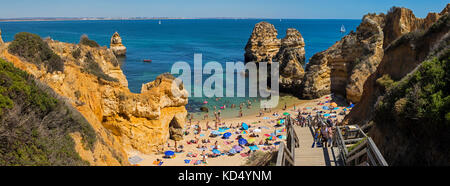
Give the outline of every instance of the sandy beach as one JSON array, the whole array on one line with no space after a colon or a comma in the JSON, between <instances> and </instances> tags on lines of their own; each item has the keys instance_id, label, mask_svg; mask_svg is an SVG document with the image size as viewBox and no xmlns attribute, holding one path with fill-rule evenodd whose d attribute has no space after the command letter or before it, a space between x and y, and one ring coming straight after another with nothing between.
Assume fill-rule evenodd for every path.
<instances>
[{"instance_id":1,"label":"sandy beach","mask_svg":"<svg viewBox=\"0 0 450 186\"><path fill-rule=\"evenodd\" d=\"M177 142L177 146L183 145L182 153L175 153L175 156L169 159L163 158L164 153L158 154L143 154L136 151L128 152L128 157L138 157L144 160L134 165L143 166L240 166L245 164L249 157L241 155L250 150L248 146L244 146L244 150L232 156L223 153L229 152L235 145L239 145L236 138L240 135L249 142L254 142L259 149L255 151L269 152L270 151L277 151L278 146L276 142L285 141L286 133L284 125L277 125L278 121L285 117L282 113L288 112L292 117L296 117L300 108L304 112L310 112L312 116L319 110L325 111L322 106L329 106L332 101L329 94L318 99L310 100L296 100L290 99L286 102L280 101L278 107L269 111L263 112L263 117L258 114L245 115L241 117L223 118L217 129L223 128L228 130L222 130L221 135L214 137L210 137L211 132L216 130L214 118L210 116L209 119L193 119L191 126L187 120L186 131L190 133L184 136L183 140ZM205 153L213 154L212 150L216 141L221 155L213 158L207 157L207 163L199 163L203 159L202 154L203 150L197 147L206 147ZM175 151L175 141L169 140L165 147L165 151ZM269 141L272 145L257 145L266 141L267 136L275 133L273 139ZM242 122L248 124L250 128L243 133L241 129ZM194 134L195 126L198 122L201 128L200 134ZM334 119L341 121L345 115L336 114ZM228 132L232 134L228 139L223 139L222 134ZM338 105L337 113L341 112L346 105ZM198 143L194 144L188 144L191 140L198 139ZM202 140L209 140L209 143L203 143ZM207 122L212 129L207 129ZM159 158L163 163L155 161ZM192 154L197 157L187 157ZM278 113L278 116L274 116L273 113ZM285 103L287 109L284 110ZM251 137L252 134L256 136Z\"/></svg>"}]
</instances>

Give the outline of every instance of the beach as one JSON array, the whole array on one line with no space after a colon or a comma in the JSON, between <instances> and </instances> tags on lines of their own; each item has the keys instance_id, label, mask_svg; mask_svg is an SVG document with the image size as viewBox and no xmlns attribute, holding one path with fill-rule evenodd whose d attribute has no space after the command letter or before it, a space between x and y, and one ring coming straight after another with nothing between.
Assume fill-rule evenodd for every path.
<instances>
[{"instance_id":1,"label":"beach","mask_svg":"<svg viewBox=\"0 0 450 186\"><path fill-rule=\"evenodd\" d=\"M284 119L287 112L295 119L298 114L298 110L309 113L313 116L316 114L315 110L320 111L324 111L323 107L328 106L332 103L330 94L317 99L311 100L288 99L288 102L284 101L280 101L278 107L269 111L263 112L263 116L256 114L245 115L242 117L232 117L220 119L222 124L217 127L228 130L222 130L221 135L214 137L210 137L211 132L215 130L214 121L215 118L210 116L209 119L193 119L191 126L187 119L186 130L189 134L184 136L183 140L177 142L177 146L183 145L182 153L176 153L170 158L163 158L164 153L158 154L143 154L136 151L127 152L129 157L138 157L143 160L135 164L139 166L239 166L244 165L249 157L241 154L249 151L249 147L245 145L241 152L231 156L225 154L212 158L206 158L207 163L202 163L195 165L195 163L203 160L201 155L204 150L196 148L206 146L205 153L213 154L212 151L215 143L217 142L220 153L228 152L234 146L239 145L236 138L240 135L248 141L254 142L259 149L255 151L267 152L272 151L277 151L278 146L277 142L285 141L286 133L285 126L279 124L279 121ZM175 140L168 140L169 147L166 143L165 151L175 151ZM272 133L276 134L270 142L273 145L257 145L261 142L264 142ZM198 124L201 128L200 134L194 134L194 126ZM241 129L243 122L249 126L248 130L244 134ZM227 132L231 132L231 137L223 140L222 135ZM336 114L334 119L341 121L345 115ZM198 137L198 144L188 144L189 140L193 140ZM340 112L346 105L338 105L336 111ZM188 157L188 154L196 154L196 157ZM209 143L202 143L202 140L209 140ZM207 129L207 123L213 129ZM286 103L286 110L284 110L284 103ZM274 116L273 113L278 113L278 116ZM250 137L251 134L257 135L254 137ZM308 115L302 115L305 117Z\"/></svg>"}]
</instances>

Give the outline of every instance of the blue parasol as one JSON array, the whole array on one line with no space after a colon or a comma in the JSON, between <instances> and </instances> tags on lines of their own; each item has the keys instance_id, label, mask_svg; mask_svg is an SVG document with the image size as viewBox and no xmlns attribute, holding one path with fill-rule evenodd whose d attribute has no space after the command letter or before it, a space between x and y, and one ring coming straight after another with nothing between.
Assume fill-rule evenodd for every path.
<instances>
[{"instance_id":1,"label":"blue parasol","mask_svg":"<svg viewBox=\"0 0 450 186\"><path fill-rule=\"evenodd\" d=\"M224 134L223 137L223 138L228 139L232 134L229 132L228 132Z\"/></svg>"},{"instance_id":2,"label":"blue parasol","mask_svg":"<svg viewBox=\"0 0 450 186\"><path fill-rule=\"evenodd\" d=\"M247 127L249 126L245 123L242 124L242 129L244 130L248 130L249 127Z\"/></svg>"},{"instance_id":3,"label":"blue parasol","mask_svg":"<svg viewBox=\"0 0 450 186\"><path fill-rule=\"evenodd\" d=\"M175 154L174 151L166 151L165 154L167 156L173 156Z\"/></svg>"},{"instance_id":4,"label":"blue parasol","mask_svg":"<svg viewBox=\"0 0 450 186\"><path fill-rule=\"evenodd\" d=\"M220 154L221 153L218 149L214 149L211 151L215 154Z\"/></svg>"},{"instance_id":5,"label":"blue parasol","mask_svg":"<svg viewBox=\"0 0 450 186\"><path fill-rule=\"evenodd\" d=\"M247 140L243 138L242 138L238 140L238 142L240 145L244 145L247 144Z\"/></svg>"},{"instance_id":6,"label":"blue parasol","mask_svg":"<svg viewBox=\"0 0 450 186\"><path fill-rule=\"evenodd\" d=\"M250 150L254 151L255 150L259 150L259 146L258 148L255 144L255 146L249 146Z\"/></svg>"}]
</instances>

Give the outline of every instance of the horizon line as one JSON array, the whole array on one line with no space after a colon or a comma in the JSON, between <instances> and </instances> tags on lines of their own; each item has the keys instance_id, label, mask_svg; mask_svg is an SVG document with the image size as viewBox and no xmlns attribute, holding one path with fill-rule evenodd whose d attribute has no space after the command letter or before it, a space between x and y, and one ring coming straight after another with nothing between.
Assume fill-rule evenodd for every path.
<instances>
[{"instance_id":1,"label":"horizon line","mask_svg":"<svg viewBox=\"0 0 450 186\"><path fill-rule=\"evenodd\" d=\"M52 21L77 20L81 21L86 20L84 21L106 20L170 20L193 19L283 19L287 20L302 19L309 19L313 20L317 19L317 20L321 19L348 20L358 20L362 18L357 19L355 18L273 18L265 17L267 18L261 17L18 17L16 18L0 18L0 22L17 21Z\"/></svg>"}]
</instances>

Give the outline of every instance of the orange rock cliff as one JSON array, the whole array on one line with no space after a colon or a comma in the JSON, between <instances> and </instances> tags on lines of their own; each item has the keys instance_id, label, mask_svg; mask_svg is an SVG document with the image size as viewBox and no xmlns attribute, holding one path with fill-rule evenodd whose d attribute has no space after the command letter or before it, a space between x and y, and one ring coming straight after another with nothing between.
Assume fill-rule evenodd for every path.
<instances>
[{"instance_id":1,"label":"orange rock cliff","mask_svg":"<svg viewBox=\"0 0 450 186\"><path fill-rule=\"evenodd\" d=\"M171 86L174 78L171 74L162 74L154 81L143 85L140 93L132 93L128 88L128 83L112 50L105 47L98 47L94 48L78 44L70 44L47 39L46 41L54 52L64 60L64 72L58 71L51 73L40 67L8 52L7 48L10 43L0 44L0 56L13 64L17 67L33 75L37 79L51 87L55 92L68 99L71 104L84 116L94 129L97 135L94 151L86 150L82 147L80 135L75 133L71 135L76 144L76 149L82 158L92 165L128 165L126 151L137 150L143 153L152 153L161 150L169 138L180 140L182 136L187 113L185 106L188 102L187 93L182 84L178 86ZM90 73L92 64L100 69L108 78L102 78L94 73Z\"/></svg>"}]
</instances>

